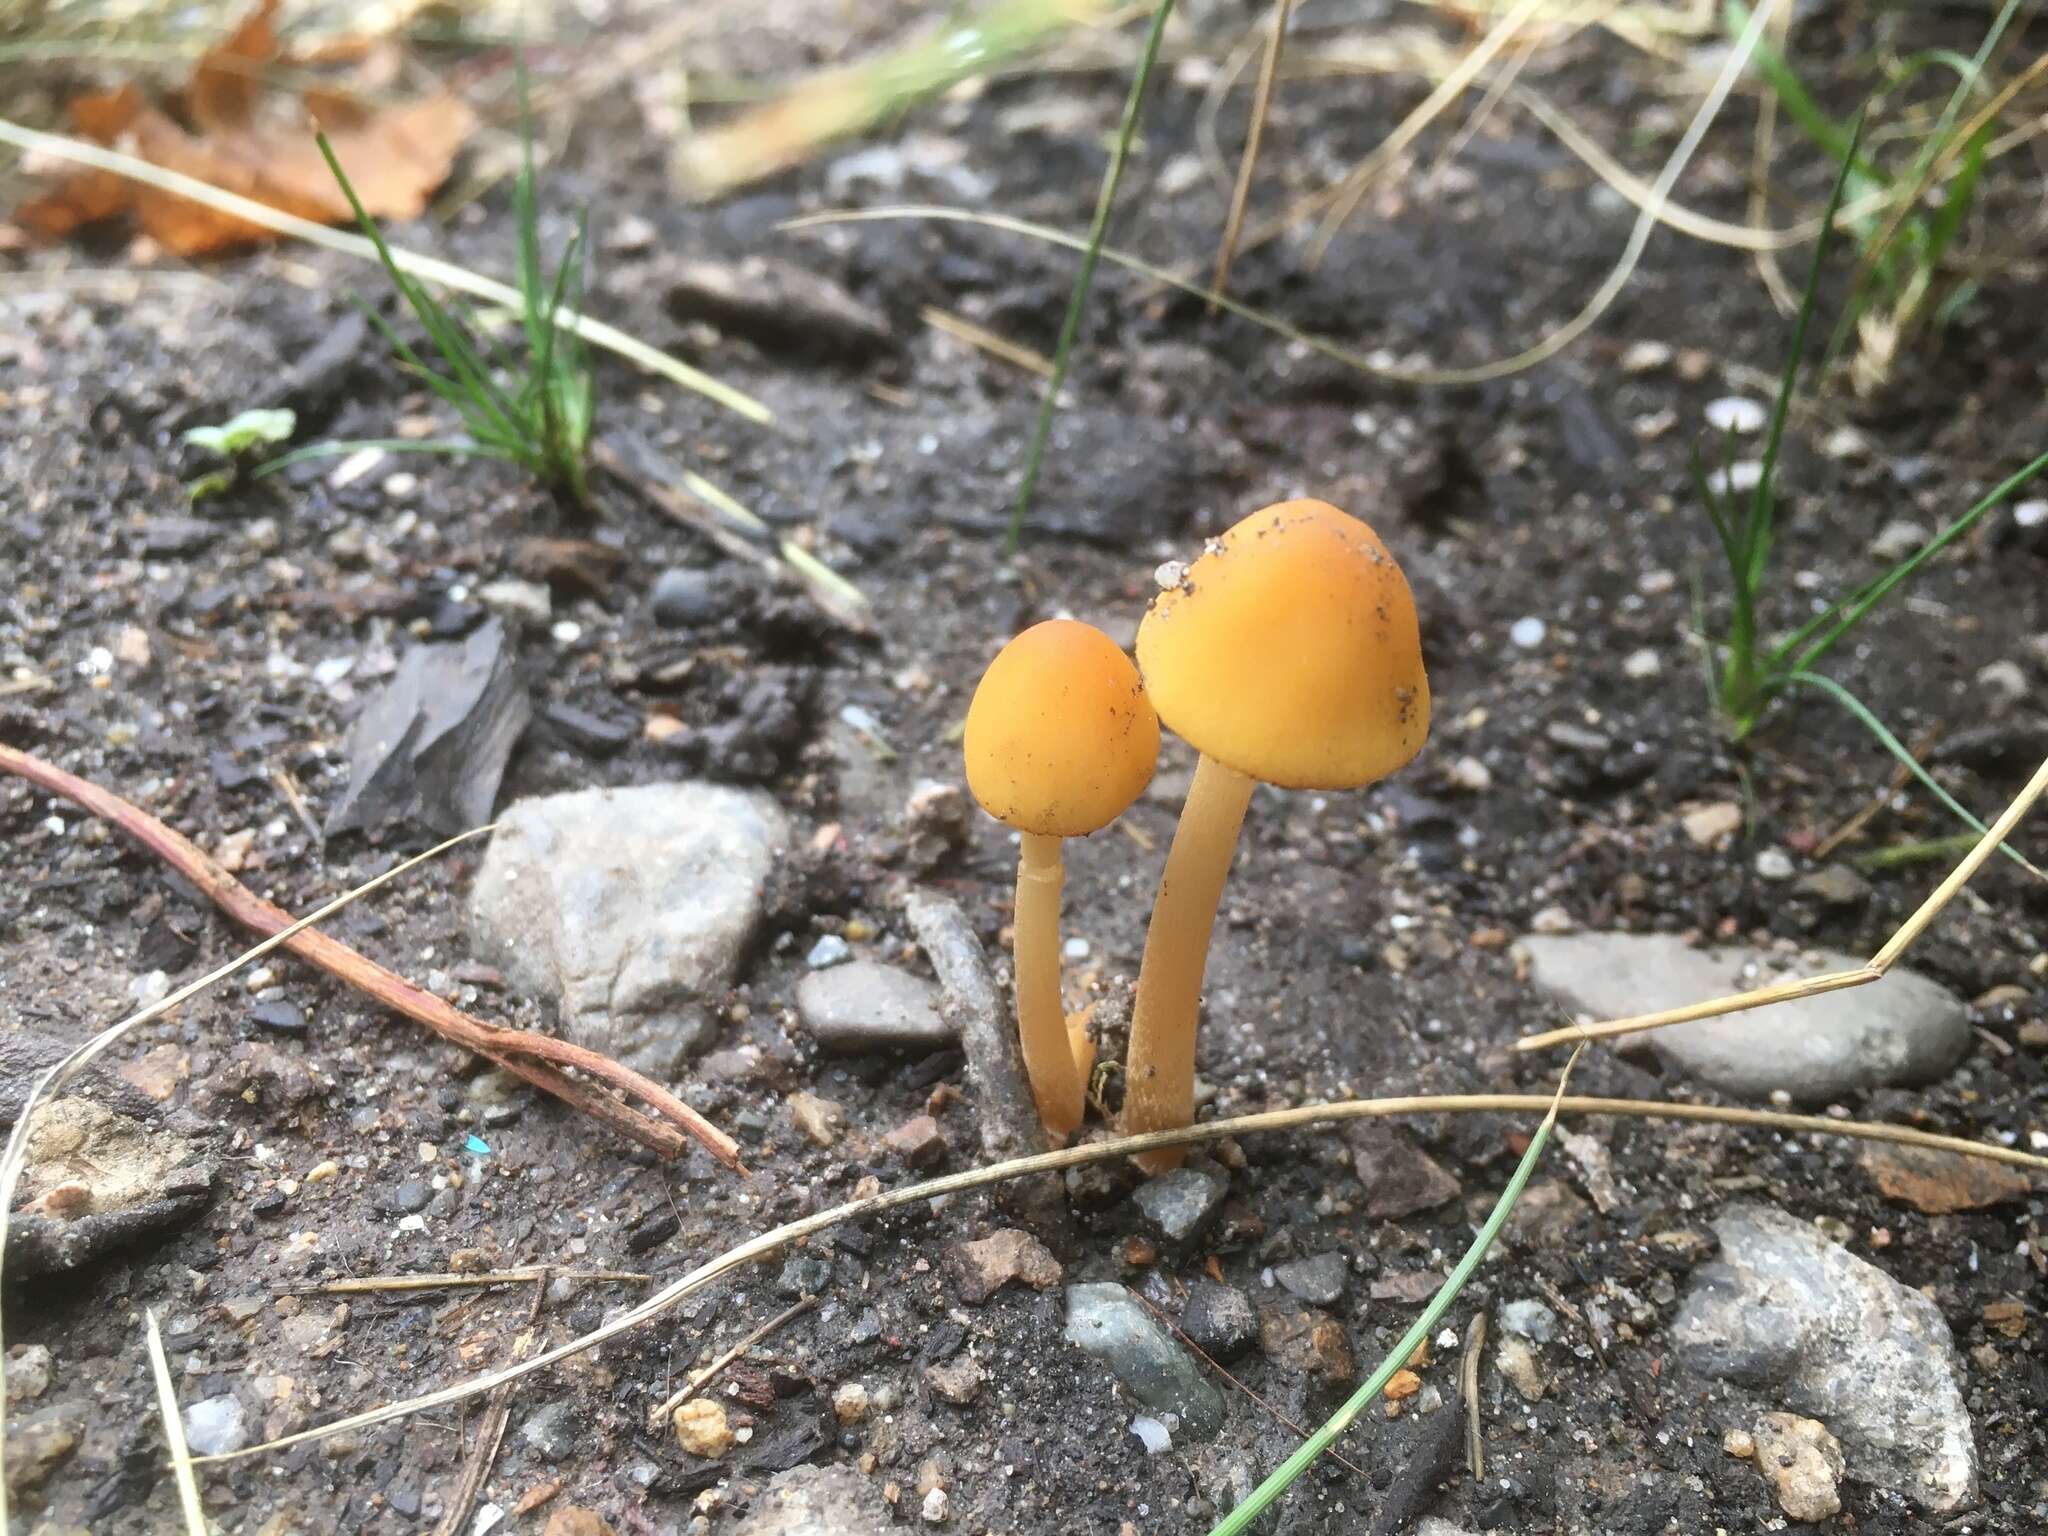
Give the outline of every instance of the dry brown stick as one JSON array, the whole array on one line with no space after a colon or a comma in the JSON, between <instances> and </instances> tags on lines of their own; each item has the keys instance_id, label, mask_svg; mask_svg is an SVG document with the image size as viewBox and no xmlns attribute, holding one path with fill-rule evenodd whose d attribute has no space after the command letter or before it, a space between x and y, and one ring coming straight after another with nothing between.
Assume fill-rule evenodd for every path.
<instances>
[{"instance_id":1,"label":"dry brown stick","mask_svg":"<svg viewBox=\"0 0 2048 1536\"><path fill-rule=\"evenodd\" d=\"M1474 1483L1482 1482L1484 1475L1484 1457L1478 1389L1481 1360L1488 1326L1486 1312L1482 1309L1474 1313L1460 1364L1459 1379L1467 1415L1467 1460Z\"/></svg>"},{"instance_id":2,"label":"dry brown stick","mask_svg":"<svg viewBox=\"0 0 2048 1536\"><path fill-rule=\"evenodd\" d=\"M730 1169L744 1173L737 1143L660 1085L599 1052L531 1032L488 1024L465 1013L316 929L306 929L286 940L285 948L454 1044L478 1053L667 1158L681 1155L687 1134ZM20 750L0 743L0 768L65 798L118 827L178 871L233 919L267 937L292 926L289 913L255 895L182 834L115 794ZM649 1115L602 1092L595 1083L610 1085L647 1103L656 1113ZM596 1081L590 1084L566 1075L573 1068Z\"/></svg>"},{"instance_id":3,"label":"dry brown stick","mask_svg":"<svg viewBox=\"0 0 2048 1536\"><path fill-rule=\"evenodd\" d=\"M509 1405L515 1383L507 1382L491 1394L481 1419L477 1437L465 1462L453 1497L449 1501L441 1521L435 1527L433 1536L455 1536L468 1527L470 1513L497 1457L509 1417ZM534 1279L534 1292L528 1315L528 1329L516 1338L511 1351L514 1364L529 1355L534 1338L532 1328L537 1322L546 1290L545 1270Z\"/></svg>"},{"instance_id":4,"label":"dry brown stick","mask_svg":"<svg viewBox=\"0 0 2048 1536\"><path fill-rule=\"evenodd\" d=\"M1801 978L1665 1010L1591 1024L1576 1024L1525 1037L1516 1042L1515 1050L1524 1052L1647 1031L1865 985L1880 980L2010 835L2038 798L2048 791L2048 760L2044 760L2028 783L1965 856L1868 962L1854 969Z\"/></svg>"},{"instance_id":5,"label":"dry brown stick","mask_svg":"<svg viewBox=\"0 0 2048 1536\"><path fill-rule=\"evenodd\" d=\"M1860 833L1885 806L1911 782L1912 772L1903 764L1895 765L1886 787L1813 848L1812 856L1816 861L1828 859L1843 844ZM1941 738L1942 729L1938 726L1921 737L1911 748L1911 754L1916 762L1923 760Z\"/></svg>"},{"instance_id":6,"label":"dry brown stick","mask_svg":"<svg viewBox=\"0 0 2048 1536\"><path fill-rule=\"evenodd\" d=\"M1238 246L1285 41L1294 0L1275 0L1272 28L1265 47L1251 111L1246 143L1241 157L1223 237L1220 244L1211 285L1211 296L1219 296L1225 291Z\"/></svg>"},{"instance_id":7,"label":"dry brown stick","mask_svg":"<svg viewBox=\"0 0 2048 1536\"><path fill-rule=\"evenodd\" d=\"M795 1318L817 1305L819 1297L807 1294L775 1317L753 1330L704 1368L692 1374L689 1380L649 1414L650 1428L658 1431L675 1411L699 1392L748 1350Z\"/></svg>"},{"instance_id":8,"label":"dry brown stick","mask_svg":"<svg viewBox=\"0 0 2048 1536\"><path fill-rule=\"evenodd\" d=\"M643 1273L601 1270L578 1271L542 1265L478 1273L445 1272L345 1278L280 1287L280 1294L347 1294L384 1293L443 1288L478 1287L549 1280L556 1277L584 1282L651 1283L652 1277Z\"/></svg>"},{"instance_id":9,"label":"dry brown stick","mask_svg":"<svg viewBox=\"0 0 2048 1536\"><path fill-rule=\"evenodd\" d=\"M1132 1287L1124 1286L1125 1292L1147 1309L1193 1353L1227 1382L1248 1398L1271 1418L1303 1440L1309 1439L1310 1431L1278 1411L1256 1392L1237 1378L1205 1351L1156 1305ZM1360 1477L1369 1479L1362 1469L1341 1454L1333 1446L1325 1454Z\"/></svg>"}]
</instances>

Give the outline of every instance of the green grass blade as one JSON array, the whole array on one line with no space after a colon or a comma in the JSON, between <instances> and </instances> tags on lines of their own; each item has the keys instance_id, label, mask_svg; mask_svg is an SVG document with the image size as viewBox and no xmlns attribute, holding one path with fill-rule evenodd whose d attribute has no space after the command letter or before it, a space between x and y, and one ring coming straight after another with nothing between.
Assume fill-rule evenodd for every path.
<instances>
[{"instance_id":1,"label":"green grass blade","mask_svg":"<svg viewBox=\"0 0 2048 1536\"><path fill-rule=\"evenodd\" d=\"M1086 246L1057 342L1052 375L1048 380L1028 452L1022 483L1007 526L1003 548L1006 554L1017 551L1048 442L1061 388L1064 383L1094 274L1100 258L1117 189L1133 141L1143 99L1175 0L1158 0L1123 114L1118 138L1102 182Z\"/></svg>"},{"instance_id":2,"label":"green grass blade","mask_svg":"<svg viewBox=\"0 0 2048 1536\"><path fill-rule=\"evenodd\" d=\"M1785 684L1814 688L1835 700L1861 724L1947 809L1982 837L1989 832L1989 827L1960 803L1928 773L1907 748L1862 701L1836 680L1817 673L1797 671L1784 678ZM2037 878L2048 878L2044 873L2008 844L2001 843L1998 850Z\"/></svg>"},{"instance_id":3,"label":"green grass blade","mask_svg":"<svg viewBox=\"0 0 2048 1536\"><path fill-rule=\"evenodd\" d=\"M299 448L264 462L250 471L250 479L261 478L303 462L343 456L365 449L376 449L394 453L412 453L510 460L513 456L491 445L467 438L438 439L371 439L330 441Z\"/></svg>"},{"instance_id":4,"label":"green grass blade","mask_svg":"<svg viewBox=\"0 0 2048 1536\"><path fill-rule=\"evenodd\" d=\"M1782 674L1808 671L1879 604L1943 549L1968 532L1978 521L2048 467L2048 453L2043 453L2000 483L1919 550L1803 626L1774 651L1769 660L1771 671ZM1816 640L1810 637L1825 625L1827 631Z\"/></svg>"},{"instance_id":5,"label":"green grass blade","mask_svg":"<svg viewBox=\"0 0 2048 1536\"><path fill-rule=\"evenodd\" d=\"M1253 1492L1212 1529L1209 1536L1241 1536L1364 1411L1430 1335L1478 1267L1522 1195L1536 1167L1557 1119L1556 1098L1483 1226L1450 1275L1414 1323L1382 1361L1365 1383ZM1572 1068L1568 1062L1560 1078L1556 1096L1561 1098Z\"/></svg>"},{"instance_id":6,"label":"green grass blade","mask_svg":"<svg viewBox=\"0 0 2048 1536\"><path fill-rule=\"evenodd\" d=\"M1931 269L1938 266L1957 233L1973 202L1975 190L1986 160L1986 153L1994 125L1988 122L1971 140L1965 150L1962 163L1956 175L1949 183L1929 228L1927 246L1922 259L1925 266Z\"/></svg>"}]
</instances>

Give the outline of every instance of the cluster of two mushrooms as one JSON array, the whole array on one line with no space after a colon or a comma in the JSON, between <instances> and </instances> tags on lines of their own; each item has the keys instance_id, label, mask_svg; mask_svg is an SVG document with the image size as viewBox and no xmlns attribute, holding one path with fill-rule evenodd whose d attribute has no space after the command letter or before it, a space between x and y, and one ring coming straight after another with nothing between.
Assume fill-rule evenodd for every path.
<instances>
[{"instance_id":1,"label":"cluster of two mushrooms","mask_svg":"<svg viewBox=\"0 0 2048 1536\"><path fill-rule=\"evenodd\" d=\"M1138 631L1136 665L1100 630L1072 621L1043 622L1015 638L992 663L969 708L965 741L969 787L984 808L1022 834L1014 932L1017 1007L1024 1062L1046 1130L1061 1143L1081 1124L1092 1043L1065 1019L1060 993L1061 838L1099 831L1129 806L1151 780L1162 722L1198 750L1199 760L1164 869L1140 967L1125 1074L1123 1129L1132 1134L1191 1124L1199 999L1213 922L1254 785L1331 791L1364 787L1412 760L1428 733L1430 703L1412 594L1398 565L1368 525L1319 501L1290 501L1255 512L1216 539L1152 603ZM1170 1148L1138 1159L1154 1173L1178 1165L1182 1153Z\"/></svg>"}]
</instances>

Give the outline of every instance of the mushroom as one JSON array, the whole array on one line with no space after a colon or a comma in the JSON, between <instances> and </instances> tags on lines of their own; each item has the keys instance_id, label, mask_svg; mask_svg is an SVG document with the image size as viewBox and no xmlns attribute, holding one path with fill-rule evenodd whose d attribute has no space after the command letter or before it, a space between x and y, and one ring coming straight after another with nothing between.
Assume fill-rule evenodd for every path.
<instances>
[{"instance_id":1,"label":"mushroom","mask_svg":"<svg viewBox=\"0 0 2048 1536\"><path fill-rule=\"evenodd\" d=\"M1153 777L1159 742L1158 721L1131 659L1101 630L1074 620L1049 620L1029 628L1004 647L984 674L968 709L963 743L968 784L983 809L1021 834L1014 921L1015 990L1023 1058L1040 1116L1051 1135L1061 1143L1081 1124L1093 1046L1083 1027L1068 1028L1061 1001L1059 920L1063 874L1062 839L1097 832L1129 807Z\"/></svg>"},{"instance_id":2,"label":"mushroom","mask_svg":"<svg viewBox=\"0 0 2048 1536\"><path fill-rule=\"evenodd\" d=\"M1381 780L1414 758L1428 734L1430 701L1413 598L1401 569L1370 527L1320 500L1296 500L1258 510L1213 541L1174 583L1156 596L1139 628L1136 657L1148 693L1161 721L1200 751L1199 761L1164 870L1140 968L1126 1073L1123 1126L1131 1134L1188 1125L1192 1121L1195 1045L1201 985L1215 912L1255 781L1292 789L1349 790ZM1150 1173L1179 1166L1181 1150L1165 1148L1137 1159Z\"/></svg>"}]
</instances>

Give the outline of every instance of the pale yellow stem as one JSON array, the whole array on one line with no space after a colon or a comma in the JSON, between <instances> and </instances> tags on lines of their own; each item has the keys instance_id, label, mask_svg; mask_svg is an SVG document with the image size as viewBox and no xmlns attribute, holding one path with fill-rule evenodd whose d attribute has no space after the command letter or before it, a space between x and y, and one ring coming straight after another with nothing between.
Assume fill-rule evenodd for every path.
<instances>
[{"instance_id":1,"label":"pale yellow stem","mask_svg":"<svg viewBox=\"0 0 2048 1536\"><path fill-rule=\"evenodd\" d=\"M1060 911L1063 876L1061 838L1024 832L1017 876L1014 933L1015 991L1021 1045L1025 1068L1041 1119L1056 1142L1063 1143L1081 1123L1084 1114L1085 1080L1077 1067L1061 997Z\"/></svg>"},{"instance_id":2,"label":"pale yellow stem","mask_svg":"<svg viewBox=\"0 0 2048 1536\"><path fill-rule=\"evenodd\" d=\"M1200 758L1172 844L1152 914L1137 987L1126 1073L1123 1127L1130 1134L1183 1127L1192 1122L1195 1050L1201 988L1214 918L1255 780L1205 755ZM1184 1148L1172 1147L1141 1154L1135 1159L1149 1174L1167 1171L1184 1160Z\"/></svg>"}]
</instances>

